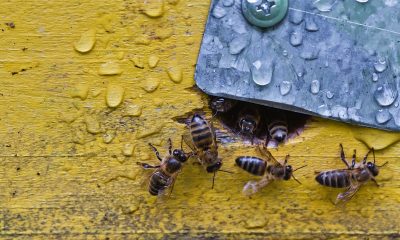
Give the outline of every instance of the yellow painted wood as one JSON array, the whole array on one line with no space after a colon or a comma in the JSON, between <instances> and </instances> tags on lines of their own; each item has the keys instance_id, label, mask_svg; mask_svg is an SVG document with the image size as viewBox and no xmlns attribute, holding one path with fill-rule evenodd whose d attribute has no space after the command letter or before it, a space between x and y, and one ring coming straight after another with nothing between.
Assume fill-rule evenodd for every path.
<instances>
[{"instance_id":1,"label":"yellow painted wood","mask_svg":"<svg viewBox=\"0 0 400 240\"><path fill-rule=\"evenodd\" d=\"M171 237L198 238L273 239L324 238L399 238L400 216L400 145L395 143L385 149L388 144L398 141L399 135L374 132L329 121L316 119L309 123L304 133L272 153L279 157L291 153L291 164L298 167L305 163L308 167L296 172L296 176L303 184L299 185L294 181L274 183L250 199L240 193L245 182L254 178L234 167L234 157L244 154L249 155L255 152L253 147L240 143L220 146L225 168L236 174L217 174L215 190L210 189L212 177L199 166L188 163L177 179L173 195L169 198L156 199L148 195L146 187L147 173L136 165L136 161L158 162L146 144L155 143L164 154L166 139L171 137L177 147L185 127L173 119L197 109L207 110L205 98L200 92L192 89L194 69L210 1L194 0L126 0L104 1L75 0L31 1L12 0L1 2L0 17L0 238L42 239L53 238L90 239L151 238ZM372 184L365 185L350 203L343 207L334 206L331 202L339 191L321 187L314 180L314 171L343 167L338 157L338 144L343 143L348 155L356 147L360 158L368 148L356 138L384 149L377 153L378 162L390 161L377 178L382 185L379 189ZM4 25L13 21L15 28Z\"/></svg>"}]
</instances>

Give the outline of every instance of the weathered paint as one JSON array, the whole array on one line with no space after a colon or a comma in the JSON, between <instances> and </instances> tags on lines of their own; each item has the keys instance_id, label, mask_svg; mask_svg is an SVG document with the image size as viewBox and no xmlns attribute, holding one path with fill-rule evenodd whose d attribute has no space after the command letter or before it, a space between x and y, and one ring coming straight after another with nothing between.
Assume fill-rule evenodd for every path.
<instances>
[{"instance_id":1,"label":"weathered paint","mask_svg":"<svg viewBox=\"0 0 400 240\"><path fill-rule=\"evenodd\" d=\"M352 131L350 126L315 118L307 127L304 133L272 153L281 158L290 152L292 165L300 166L305 163L309 166L296 172L296 176L303 184L299 185L294 181L274 183L250 199L241 194L242 187L249 180L254 178L234 167L235 156L255 154L254 148L236 143L222 146L220 155L225 159L223 169L232 170L234 174L218 173L214 190L210 189L212 177L199 166L188 162L178 178L171 198L154 199L147 193L146 182L148 174L136 165L136 161L158 162L147 144L155 143L164 155L167 137L172 137L175 146L179 146L180 136L185 130L185 126L176 122L174 118L197 109L207 110L204 96L192 89L194 68L210 1L190 0L165 0L160 14L154 4L147 11L145 1L77 1L12 1L2 1L0 31L0 162L0 238L111 238L159 238L167 234L171 237L202 238L206 237L247 239L262 238L318 238L343 237L398 238L400 226L398 218L400 202L400 144L395 144L377 153L378 163L389 162L377 179L382 185L379 189L371 183L363 187L353 200L344 207L335 207L331 202L339 191L318 186L314 179L314 170L343 167L338 157L338 144L342 142L348 155L356 148L361 158L368 148L352 136L358 134L369 135L367 130ZM93 49L83 54L73 49L75 44L87 30L97 31ZM109 62L117 63L121 74L101 76L98 72L102 65ZM143 88L148 78L157 79L158 87L152 93ZM107 99L108 86L120 86L124 93ZM5 22L14 22L15 28L6 27ZM379 136L386 143L386 135L382 131ZM107 107L108 99L114 108Z\"/></svg>"}]
</instances>

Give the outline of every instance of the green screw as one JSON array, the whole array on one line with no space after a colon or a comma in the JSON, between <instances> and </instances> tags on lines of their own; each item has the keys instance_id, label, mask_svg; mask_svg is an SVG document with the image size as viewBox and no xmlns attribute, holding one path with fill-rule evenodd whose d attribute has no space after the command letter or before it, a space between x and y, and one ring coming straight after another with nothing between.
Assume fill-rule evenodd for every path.
<instances>
[{"instance_id":1,"label":"green screw","mask_svg":"<svg viewBox=\"0 0 400 240\"><path fill-rule=\"evenodd\" d=\"M273 26L283 20L288 10L288 0L242 0L242 10L245 17L250 23L256 26L260 27L265 28Z\"/></svg>"}]
</instances>

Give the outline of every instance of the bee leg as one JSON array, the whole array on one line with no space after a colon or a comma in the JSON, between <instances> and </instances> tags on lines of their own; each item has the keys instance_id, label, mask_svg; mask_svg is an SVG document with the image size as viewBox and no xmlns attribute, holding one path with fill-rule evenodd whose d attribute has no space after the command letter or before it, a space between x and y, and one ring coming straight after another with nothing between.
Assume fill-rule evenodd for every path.
<instances>
[{"instance_id":1,"label":"bee leg","mask_svg":"<svg viewBox=\"0 0 400 240\"><path fill-rule=\"evenodd\" d=\"M356 159L356 149L354 149L354 152L352 158L352 163L351 168L353 169L355 167Z\"/></svg>"},{"instance_id":2,"label":"bee leg","mask_svg":"<svg viewBox=\"0 0 400 240\"><path fill-rule=\"evenodd\" d=\"M155 153L159 161L162 161L162 158L161 158L159 153L157 149L156 149L150 142L149 145Z\"/></svg>"},{"instance_id":3,"label":"bee leg","mask_svg":"<svg viewBox=\"0 0 400 240\"><path fill-rule=\"evenodd\" d=\"M379 185L375 178L371 178L371 180L375 183L377 187L380 187L380 183Z\"/></svg>"},{"instance_id":4,"label":"bee leg","mask_svg":"<svg viewBox=\"0 0 400 240\"><path fill-rule=\"evenodd\" d=\"M369 149L369 150L363 159L363 163L364 165L367 161L368 156L372 150L373 152L374 150L374 148L373 148Z\"/></svg>"},{"instance_id":5,"label":"bee leg","mask_svg":"<svg viewBox=\"0 0 400 240\"><path fill-rule=\"evenodd\" d=\"M345 155L342 144L340 144L340 150L341 148L340 154L341 160L344 162L348 169L352 169L349 165L345 157Z\"/></svg>"},{"instance_id":6,"label":"bee leg","mask_svg":"<svg viewBox=\"0 0 400 240\"><path fill-rule=\"evenodd\" d=\"M159 166L153 166L146 163L137 162L137 165L139 165L143 167L145 169L158 168L161 166L157 165Z\"/></svg>"},{"instance_id":7,"label":"bee leg","mask_svg":"<svg viewBox=\"0 0 400 240\"><path fill-rule=\"evenodd\" d=\"M172 155L172 142L170 137L168 140L168 146L169 154Z\"/></svg>"}]
</instances>

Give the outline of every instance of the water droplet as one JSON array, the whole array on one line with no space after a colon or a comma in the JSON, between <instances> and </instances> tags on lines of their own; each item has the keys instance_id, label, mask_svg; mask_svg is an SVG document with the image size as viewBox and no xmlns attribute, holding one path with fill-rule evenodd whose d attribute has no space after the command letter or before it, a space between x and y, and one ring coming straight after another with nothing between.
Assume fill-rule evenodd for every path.
<instances>
[{"instance_id":1,"label":"water droplet","mask_svg":"<svg viewBox=\"0 0 400 240\"><path fill-rule=\"evenodd\" d=\"M333 9L332 8L337 1L335 0L316 0L313 4L319 11L324 12L329 12Z\"/></svg>"},{"instance_id":2,"label":"water droplet","mask_svg":"<svg viewBox=\"0 0 400 240\"><path fill-rule=\"evenodd\" d=\"M159 86L160 84L160 80L155 78L146 78L142 84L142 89L149 93L151 93L155 91Z\"/></svg>"},{"instance_id":3,"label":"water droplet","mask_svg":"<svg viewBox=\"0 0 400 240\"><path fill-rule=\"evenodd\" d=\"M82 33L81 37L78 41L74 43L74 46L75 50L81 53L86 53L93 49L94 45L96 42L96 29L91 29L87 31L83 33Z\"/></svg>"},{"instance_id":4,"label":"water droplet","mask_svg":"<svg viewBox=\"0 0 400 240\"><path fill-rule=\"evenodd\" d=\"M135 146L132 144L130 143L128 143L124 145L122 151L122 152L124 156L128 156L128 157L133 155L134 150Z\"/></svg>"},{"instance_id":5,"label":"water droplet","mask_svg":"<svg viewBox=\"0 0 400 240\"><path fill-rule=\"evenodd\" d=\"M317 24L315 22L313 18L308 18L310 19L306 19L305 29L310 32L315 32L319 30L319 28Z\"/></svg>"},{"instance_id":6,"label":"water droplet","mask_svg":"<svg viewBox=\"0 0 400 240\"><path fill-rule=\"evenodd\" d=\"M154 18L162 16L164 12L164 4L163 0L148 0L144 1L144 10L143 12L148 16Z\"/></svg>"},{"instance_id":7,"label":"water droplet","mask_svg":"<svg viewBox=\"0 0 400 240\"><path fill-rule=\"evenodd\" d=\"M248 44L248 37L245 35L240 35L232 40L229 44L229 50L230 54L235 55L240 53Z\"/></svg>"},{"instance_id":8,"label":"water droplet","mask_svg":"<svg viewBox=\"0 0 400 240\"><path fill-rule=\"evenodd\" d=\"M310 46L307 46L306 48L305 46L300 54L300 57L305 60L309 61L317 59L319 56L319 52L320 50L318 48Z\"/></svg>"},{"instance_id":9,"label":"water droplet","mask_svg":"<svg viewBox=\"0 0 400 240\"><path fill-rule=\"evenodd\" d=\"M387 65L386 58L382 57L378 59L378 61L374 63L374 67L376 71L376 72L380 73L385 71L387 69Z\"/></svg>"},{"instance_id":10,"label":"water droplet","mask_svg":"<svg viewBox=\"0 0 400 240\"><path fill-rule=\"evenodd\" d=\"M301 11L290 11L289 14L289 21L294 24L297 25L298 25L303 21L304 17L304 13Z\"/></svg>"},{"instance_id":11,"label":"water droplet","mask_svg":"<svg viewBox=\"0 0 400 240\"><path fill-rule=\"evenodd\" d=\"M85 119L86 127L87 131L92 134L96 134L101 132L101 127L99 122L95 118L91 116L87 116Z\"/></svg>"},{"instance_id":12,"label":"water droplet","mask_svg":"<svg viewBox=\"0 0 400 240\"><path fill-rule=\"evenodd\" d=\"M71 92L71 97L76 98L81 98L79 99L84 100L88 97L89 87L89 86L85 84L80 84L76 86L75 86Z\"/></svg>"},{"instance_id":13,"label":"water droplet","mask_svg":"<svg viewBox=\"0 0 400 240\"><path fill-rule=\"evenodd\" d=\"M369 1L367 0L356 0L357 2L362 3L367 3Z\"/></svg>"},{"instance_id":14,"label":"water droplet","mask_svg":"<svg viewBox=\"0 0 400 240\"><path fill-rule=\"evenodd\" d=\"M268 223L268 221L265 217L253 216L248 218L247 219L245 224L245 228L248 229L254 229L261 228L265 227Z\"/></svg>"},{"instance_id":15,"label":"water droplet","mask_svg":"<svg viewBox=\"0 0 400 240\"><path fill-rule=\"evenodd\" d=\"M122 103L124 95L124 88L121 86L113 84L109 84L111 85L108 85L106 95L106 104L110 107L114 108L118 106Z\"/></svg>"},{"instance_id":16,"label":"water droplet","mask_svg":"<svg viewBox=\"0 0 400 240\"><path fill-rule=\"evenodd\" d=\"M348 117L347 108L339 105L335 105L337 106L332 107L331 113L332 111L332 116L338 118L342 120L346 120L350 117Z\"/></svg>"},{"instance_id":17,"label":"water droplet","mask_svg":"<svg viewBox=\"0 0 400 240\"><path fill-rule=\"evenodd\" d=\"M379 79L379 78L378 74L374 73L372 75L372 80L373 82L377 82Z\"/></svg>"},{"instance_id":18,"label":"water droplet","mask_svg":"<svg viewBox=\"0 0 400 240\"><path fill-rule=\"evenodd\" d=\"M142 107L139 105L132 104L125 107L124 111L123 115L125 116L138 117L142 114Z\"/></svg>"},{"instance_id":19,"label":"water droplet","mask_svg":"<svg viewBox=\"0 0 400 240\"><path fill-rule=\"evenodd\" d=\"M326 93L326 97L329 99L331 99L335 96L334 95L331 91L327 91Z\"/></svg>"},{"instance_id":20,"label":"water droplet","mask_svg":"<svg viewBox=\"0 0 400 240\"><path fill-rule=\"evenodd\" d=\"M135 67L140 69L144 69L144 62L142 58L143 57L135 56L130 59L129 60L133 63Z\"/></svg>"},{"instance_id":21,"label":"water droplet","mask_svg":"<svg viewBox=\"0 0 400 240\"><path fill-rule=\"evenodd\" d=\"M271 62L262 61L258 60L259 61L254 62L252 68L251 66L252 78L253 80L257 85L264 86L268 85L272 80L274 69L274 64Z\"/></svg>"},{"instance_id":22,"label":"water droplet","mask_svg":"<svg viewBox=\"0 0 400 240\"><path fill-rule=\"evenodd\" d=\"M391 120L392 117L388 110L385 110L381 109L381 111L380 109L376 115L376 119L377 123L382 124L384 124Z\"/></svg>"},{"instance_id":23,"label":"water droplet","mask_svg":"<svg viewBox=\"0 0 400 240\"><path fill-rule=\"evenodd\" d=\"M327 105L324 104L322 105L317 108L317 112L322 116L326 117L330 117L332 115L331 111Z\"/></svg>"},{"instance_id":24,"label":"water droplet","mask_svg":"<svg viewBox=\"0 0 400 240\"><path fill-rule=\"evenodd\" d=\"M282 55L286 57L287 55L288 57L288 51L287 50L283 50Z\"/></svg>"},{"instance_id":25,"label":"water droplet","mask_svg":"<svg viewBox=\"0 0 400 240\"><path fill-rule=\"evenodd\" d=\"M103 63L105 64L100 65L98 72L99 75L117 75L122 73L122 70L119 64L111 61L112 62Z\"/></svg>"},{"instance_id":26,"label":"water droplet","mask_svg":"<svg viewBox=\"0 0 400 240\"><path fill-rule=\"evenodd\" d=\"M182 82L183 76L182 69L180 67L176 66L170 66L169 68L168 66L167 72L170 79L172 81L175 83L179 83Z\"/></svg>"},{"instance_id":27,"label":"water droplet","mask_svg":"<svg viewBox=\"0 0 400 240\"><path fill-rule=\"evenodd\" d=\"M226 8L227 7L233 6L234 2L234 0L223 0L223 4Z\"/></svg>"},{"instance_id":28,"label":"water droplet","mask_svg":"<svg viewBox=\"0 0 400 240\"><path fill-rule=\"evenodd\" d=\"M382 85L378 85L378 87L374 94L375 99L378 103L379 105L384 106L388 106L392 105L397 98L398 94L397 90L395 89L390 85L386 83L387 84Z\"/></svg>"},{"instance_id":29,"label":"water droplet","mask_svg":"<svg viewBox=\"0 0 400 240\"><path fill-rule=\"evenodd\" d=\"M163 128L165 126L162 124L157 124L155 125L149 126L141 128L138 129L136 133L136 139L140 139L145 138L152 135L159 133Z\"/></svg>"},{"instance_id":30,"label":"water droplet","mask_svg":"<svg viewBox=\"0 0 400 240\"><path fill-rule=\"evenodd\" d=\"M303 38L303 34L300 32L292 32L292 34L290 36L290 44L295 47L300 46L302 44Z\"/></svg>"},{"instance_id":31,"label":"water droplet","mask_svg":"<svg viewBox=\"0 0 400 240\"><path fill-rule=\"evenodd\" d=\"M290 83L292 82L286 81L282 81L282 83L280 85L280 91L281 95L285 96L286 95L291 91L292 84Z\"/></svg>"},{"instance_id":32,"label":"water droplet","mask_svg":"<svg viewBox=\"0 0 400 240\"><path fill-rule=\"evenodd\" d=\"M324 213L325 212L321 209L317 209L313 210L313 213L317 215L323 215Z\"/></svg>"},{"instance_id":33,"label":"water droplet","mask_svg":"<svg viewBox=\"0 0 400 240\"><path fill-rule=\"evenodd\" d=\"M106 133L104 133L103 138L103 142L107 144L111 143L115 137L116 135L114 131L106 131Z\"/></svg>"},{"instance_id":34,"label":"water droplet","mask_svg":"<svg viewBox=\"0 0 400 240\"><path fill-rule=\"evenodd\" d=\"M227 13L227 11L225 10L226 9L220 6L216 6L213 11L213 16L218 19L224 17Z\"/></svg>"},{"instance_id":35,"label":"water droplet","mask_svg":"<svg viewBox=\"0 0 400 240\"><path fill-rule=\"evenodd\" d=\"M155 55L151 55L148 60L148 64L150 68L154 68L158 65L159 59L159 57Z\"/></svg>"},{"instance_id":36,"label":"water droplet","mask_svg":"<svg viewBox=\"0 0 400 240\"><path fill-rule=\"evenodd\" d=\"M351 129L354 138L363 143L367 145L369 148L374 147L375 150L379 150L384 149L395 143L400 141L400 134L399 134L395 132L391 132L375 129L362 127L352 126Z\"/></svg>"}]
</instances>

